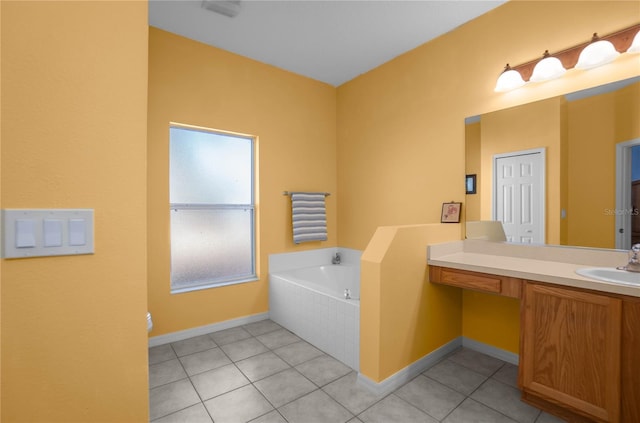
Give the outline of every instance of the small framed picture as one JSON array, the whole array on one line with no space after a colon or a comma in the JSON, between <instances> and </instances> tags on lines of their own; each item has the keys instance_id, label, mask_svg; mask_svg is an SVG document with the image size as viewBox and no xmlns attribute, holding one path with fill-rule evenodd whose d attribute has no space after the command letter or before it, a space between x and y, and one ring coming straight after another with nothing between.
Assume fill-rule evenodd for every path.
<instances>
[{"instance_id":1,"label":"small framed picture","mask_svg":"<svg viewBox=\"0 0 640 423\"><path fill-rule=\"evenodd\" d=\"M443 203L442 208L441 223L459 223L460 221L461 202L451 202L449 203Z\"/></svg>"},{"instance_id":2,"label":"small framed picture","mask_svg":"<svg viewBox=\"0 0 640 423\"><path fill-rule=\"evenodd\" d=\"M469 174L471 175L466 175L465 180L466 194L476 194L476 174Z\"/></svg>"}]
</instances>

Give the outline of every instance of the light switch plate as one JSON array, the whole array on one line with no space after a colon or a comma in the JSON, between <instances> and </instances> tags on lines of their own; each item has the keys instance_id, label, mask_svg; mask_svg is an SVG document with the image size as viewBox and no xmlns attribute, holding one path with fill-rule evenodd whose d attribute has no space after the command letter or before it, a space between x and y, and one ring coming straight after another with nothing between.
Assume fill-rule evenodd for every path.
<instances>
[{"instance_id":1,"label":"light switch plate","mask_svg":"<svg viewBox=\"0 0 640 423\"><path fill-rule=\"evenodd\" d=\"M43 222L43 241L44 247L61 247L63 242L63 219L49 219L45 218Z\"/></svg>"},{"instance_id":2,"label":"light switch plate","mask_svg":"<svg viewBox=\"0 0 640 423\"><path fill-rule=\"evenodd\" d=\"M2 214L2 258L22 258L67 255L94 254L94 221L92 209L3 209Z\"/></svg>"},{"instance_id":3,"label":"light switch plate","mask_svg":"<svg viewBox=\"0 0 640 423\"><path fill-rule=\"evenodd\" d=\"M35 223L34 219L19 219L15 220L15 245L14 243L15 248L35 248L36 244L35 233Z\"/></svg>"},{"instance_id":4,"label":"light switch plate","mask_svg":"<svg viewBox=\"0 0 640 423\"><path fill-rule=\"evenodd\" d=\"M82 219L75 218L69 220L69 245L74 246L82 246L86 244L85 221L86 220Z\"/></svg>"}]
</instances>

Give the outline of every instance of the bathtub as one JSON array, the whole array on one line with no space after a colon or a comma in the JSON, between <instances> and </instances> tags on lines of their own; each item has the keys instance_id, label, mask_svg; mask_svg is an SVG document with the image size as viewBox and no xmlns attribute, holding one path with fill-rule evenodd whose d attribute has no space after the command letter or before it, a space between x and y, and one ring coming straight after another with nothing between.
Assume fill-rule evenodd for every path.
<instances>
[{"instance_id":1,"label":"bathtub","mask_svg":"<svg viewBox=\"0 0 640 423\"><path fill-rule=\"evenodd\" d=\"M338 265L322 265L288 270L270 273L269 278L270 309L269 314L271 319L313 345L357 371L359 367L359 318L360 278L358 265L342 264Z\"/></svg>"}]
</instances>

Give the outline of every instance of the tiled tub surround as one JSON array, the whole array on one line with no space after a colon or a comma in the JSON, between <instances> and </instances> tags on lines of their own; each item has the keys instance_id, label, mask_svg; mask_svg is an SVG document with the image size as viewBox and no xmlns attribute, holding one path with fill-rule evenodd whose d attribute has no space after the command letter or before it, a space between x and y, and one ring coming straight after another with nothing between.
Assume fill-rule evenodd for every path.
<instances>
[{"instance_id":1,"label":"tiled tub surround","mask_svg":"<svg viewBox=\"0 0 640 423\"><path fill-rule=\"evenodd\" d=\"M359 297L359 279L360 251L341 248L327 248L296 253L272 254L269 259L269 296L270 308L269 315L271 319L321 350L339 360L355 370L359 370L359 320L360 316ZM331 261L337 251L341 254L341 264L332 266ZM349 289L352 299L344 299L344 289Z\"/></svg>"}]
</instances>

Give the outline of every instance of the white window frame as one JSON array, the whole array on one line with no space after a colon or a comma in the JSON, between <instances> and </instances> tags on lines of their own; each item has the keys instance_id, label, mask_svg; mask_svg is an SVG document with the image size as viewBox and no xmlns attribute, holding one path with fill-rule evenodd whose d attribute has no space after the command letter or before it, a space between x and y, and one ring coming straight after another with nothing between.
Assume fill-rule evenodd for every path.
<instances>
[{"instance_id":1,"label":"white window frame","mask_svg":"<svg viewBox=\"0 0 640 423\"><path fill-rule=\"evenodd\" d=\"M208 133L230 137L240 138L251 141L251 204L203 203L196 204L186 203L169 203L169 213L174 210L250 210L251 216L251 274L240 278L221 278L213 279L209 282L204 282L194 283L193 285L174 288L172 273L170 273L170 284L171 294L176 294L214 288L242 283L258 281L257 270L256 226L256 137L249 135L241 134L208 128L198 127L171 122L168 128L176 128L184 130L189 130Z\"/></svg>"}]
</instances>

